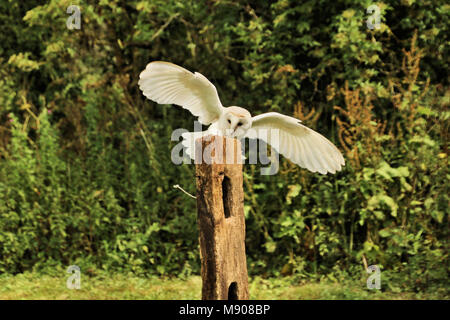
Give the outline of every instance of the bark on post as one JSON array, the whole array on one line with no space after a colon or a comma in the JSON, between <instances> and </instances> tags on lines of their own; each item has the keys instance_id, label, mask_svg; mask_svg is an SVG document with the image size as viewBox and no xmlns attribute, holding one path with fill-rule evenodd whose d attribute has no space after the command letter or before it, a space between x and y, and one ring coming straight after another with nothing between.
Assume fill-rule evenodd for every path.
<instances>
[{"instance_id":1,"label":"bark on post","mask_svg":"<svg viewBox=\"0 0 450 320\"><path fill-rule=\"evenodd\" d=\"M202 285L202 300L243 300L249 298L248 287L248 279L245 249L245 229L243 180L240 142L235 139L212 135L196 140L196 177L198 220L200 244Z\"/></svg>"}]
</instances>

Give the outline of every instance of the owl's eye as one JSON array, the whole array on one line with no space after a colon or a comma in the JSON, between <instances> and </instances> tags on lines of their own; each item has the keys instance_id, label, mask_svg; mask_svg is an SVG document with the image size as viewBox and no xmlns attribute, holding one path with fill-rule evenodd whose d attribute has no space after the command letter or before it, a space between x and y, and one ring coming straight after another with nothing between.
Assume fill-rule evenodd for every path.
<instances>
[{"instance_id":1,"label":"owl's eye","mask_svg":"<svg viewBox=\"0 0 450 320\"><path fill-rule=\"evenodd\" d=\"M237 126L240 126L244 124L242 122L238 122Z\"/></svg>"},{"instance_id":2,"label":"owl's eye","mask_svg":"<svg viewBox=\"0 0 450 320\"><path fill-rule=\"evenodd\" d=\"M230 118L229 120L228 118L228 123L231 124Z\"/></svg>"}]
</instances>

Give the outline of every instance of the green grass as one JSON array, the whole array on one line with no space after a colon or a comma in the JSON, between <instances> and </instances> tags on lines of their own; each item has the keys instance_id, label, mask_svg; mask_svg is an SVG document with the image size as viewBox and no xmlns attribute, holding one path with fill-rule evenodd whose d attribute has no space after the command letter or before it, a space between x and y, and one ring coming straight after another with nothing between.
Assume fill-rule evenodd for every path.
<instances>
[{"instance_id":1,"label":"green grass","mask_svg":"<svg viewBox=\"0 0 450 320\"><path fill-rule=\"evenodd\" d=\"M185 279L179 279L143 278L131 275L119 274L109 274L104 273L93 276L81 276L81 290L71 290L66 287L66 282L69 275L64 273L60 276L50 275L41 275L37 273L25 273L13 276L7 275L0 276L0 299L4 300L13 299L52 299L64 300L79 299L100 300L141 299L147 300L162 299L174 300L179 299L201 299L201 278L197 276L192 276ZM325 281L318 283L294 284L291 278L271 279L251 278L250 283L250 298L263 300L282 299L286 300L309 299L437 299L448 299L445 295L427 294L421 294L409 292L394 293L381 290L369 290L360 282L347 282L342 284Z\"/></svg>"}]
</instances>

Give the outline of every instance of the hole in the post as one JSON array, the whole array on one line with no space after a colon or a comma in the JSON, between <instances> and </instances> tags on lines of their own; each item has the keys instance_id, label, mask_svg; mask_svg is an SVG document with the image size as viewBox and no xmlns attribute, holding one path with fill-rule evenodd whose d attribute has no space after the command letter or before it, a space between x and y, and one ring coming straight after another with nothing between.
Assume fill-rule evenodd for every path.
<instances>
[{"instance_id":1,"label":"hole in the post","mask_svg":"<svg viewBox=\"0 0 450 320\"><path fill-rule=\"evenodd\" d=\"M231 215L231 210L230 206L231 202L231 180L226 176L224 176L222 183L222 193L224 212L225 218L229 218Z\"/></svg>"},{"instance_id":2,"label":"hole in the post","mask_svg":"<svg viewBox=\"0 0 450 320\"><path fill-rule=\"evenodd\" d=\"M237 283L238 282L232 282L229 287L228 292L228 300L238 300Z\"/></svg>"}]
</instances>

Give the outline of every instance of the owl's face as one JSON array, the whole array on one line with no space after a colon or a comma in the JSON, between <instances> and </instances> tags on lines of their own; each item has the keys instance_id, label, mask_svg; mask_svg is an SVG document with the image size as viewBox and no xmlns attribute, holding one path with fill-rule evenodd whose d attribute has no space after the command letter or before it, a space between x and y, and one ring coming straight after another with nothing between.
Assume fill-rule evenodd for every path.
<instances>
[{"instance_id":1,"label":"owl's face","mask_svg":"<svg viewBox=\"0 0 450 320\"><path fill-rule=\"evenodd\" d=\"M252 118L250 113L246 110L239 107L234 106L226 108L219 121L219 127L224 131L224 135L239 138L244 136L248 129L250 129L252 124Z\"/></svg>"}]
</instances>

